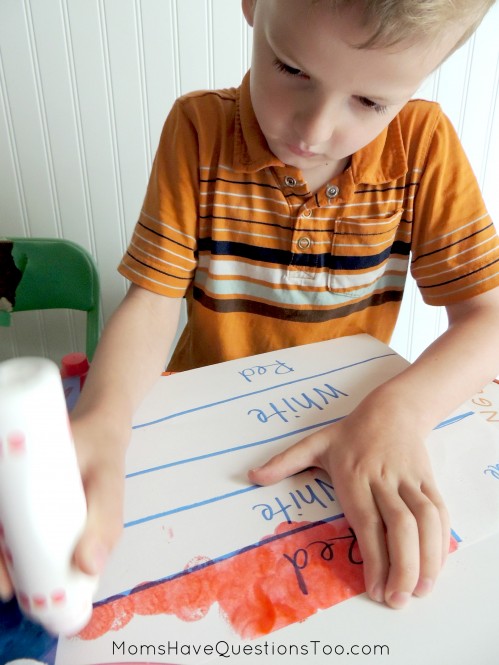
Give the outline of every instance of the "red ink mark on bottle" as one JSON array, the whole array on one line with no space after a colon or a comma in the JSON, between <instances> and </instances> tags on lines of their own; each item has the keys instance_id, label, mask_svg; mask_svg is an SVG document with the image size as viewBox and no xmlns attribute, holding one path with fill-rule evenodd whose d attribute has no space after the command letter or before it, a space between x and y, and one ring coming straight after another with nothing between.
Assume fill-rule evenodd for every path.
<instances>
[{"instance_id":1,"label":"red ink mark on bottle","mask_svg":"<svg viewBox=\"0 0 499 665\"><path fill-rule=\"evenodd\" d=\"M27 594L21 591L18 595L18 600L20 605L24 610L29 611L30 609L30 602L29 598Z\"/></svg>"},{"instance_id":2,"label":"red ink mark on bottle","mask_svg":"<svg viewBox=\"0 0 499 665\"><path fill-rule=\"evenodd\" d=\"M15 431L8 434L7 441L10 453L17 456L25 453L25 437L23 433L19 431Z\"/></svg>"},{"instance_id":3,"label":"red ink mark on bottle","mask_svg":"<svg viewBox=\"0 0 499 665\"><path fill-rule=\"evenodd\" d=\"M171 614L186 622L203 618L214 603L218 603L222 614L241 638L250 639L264 635L293 623L302 621L318 611L364 592L363 568L355 536L345 519L341 518L332 523L284 523L278 526L273 534L263 539L255 546L242 549L234 556L215 562L200 557L188 563L184 574L180 574L165 582L138 585L131 593L94 608L92 620L79 635L80 639L89 640L96 639L108 632L118 630L131 620L134 615ZM451 550L456 549L456 544L453 540Z\"/></svg>"},{"instance_id":4,"label":"red ink mark on bottle","mask_svg":"<svg viewBox=\"0 0 499 665\"><path fill-rule=\"evenodd\" d=\"M60 590L56 590L51 593L50 598L53 604L57 605L61 605L62 604L66 601L66 595L65 591L62 589Z\"/></svg>"},{"instance_id":5,"label":"red ink mark on bottle","mask_svg":"<svg viewBox=\"0 0 499 665\"><path fill-rule=\"evenodd\" d=\"M37 594L32 597L32 602L34 607L38 609L42 609L46 607L47 605L47 600L45 596Z\"/></svg>"}]
</instances>

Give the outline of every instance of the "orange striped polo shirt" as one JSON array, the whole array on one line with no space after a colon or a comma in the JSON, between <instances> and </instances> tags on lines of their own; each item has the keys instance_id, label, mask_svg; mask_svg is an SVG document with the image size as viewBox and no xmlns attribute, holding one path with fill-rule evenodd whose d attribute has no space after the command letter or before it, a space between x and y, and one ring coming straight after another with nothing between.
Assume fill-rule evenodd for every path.
<instances>
[{"instance_id":1,"label":"orange striped polo shirt","mask_svg":"<svg viewBox=\"0 0 499 665\"><path fill-rule=\"evenodd\" d=\"M188 321L168 369L181 370L286 347L364 332L388 343L396 322L409 266L426 303L444 305L479 294L499 284L499 243L474 175L455 132L437 103L411 101L375 140L352 156L349 167L317 192L311 194L300 170L280 162L269 150L251 107L248 73L239 88L191 93L176 101L165 123L141 213L119 271L129 280L159 294L187 299Z\"/></svg>"}]
</instances>

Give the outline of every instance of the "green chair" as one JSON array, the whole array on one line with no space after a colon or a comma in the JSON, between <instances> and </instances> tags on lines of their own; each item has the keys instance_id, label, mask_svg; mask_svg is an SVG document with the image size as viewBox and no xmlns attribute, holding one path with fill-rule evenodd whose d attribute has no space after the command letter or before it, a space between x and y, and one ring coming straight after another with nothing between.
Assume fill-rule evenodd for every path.
<instances>
[{"instance_id":1,"label":"green chair","mask_svg":"<svg viewBox=\"0 0 499 665\"><path fill-rule=\"evenodd\" d=\"M87 312L86 331L86 353L89 360L92 360L99 336L99 310L100 294L98 272L92 256L82 247L70 241L62 239L34 238L0 238L0 310L0 325L10 325L10 313L32 310L57 309L69 309Z\"/></svg>"}]
</instances>

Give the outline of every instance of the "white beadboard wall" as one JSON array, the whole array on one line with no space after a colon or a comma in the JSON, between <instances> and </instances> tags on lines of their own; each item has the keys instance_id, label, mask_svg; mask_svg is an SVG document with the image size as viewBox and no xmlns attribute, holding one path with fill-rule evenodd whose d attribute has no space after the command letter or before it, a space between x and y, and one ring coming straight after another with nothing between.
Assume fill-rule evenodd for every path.
<instances>
[{"instance_id":1,"label":"white beadboard wall","mask_svg":"<svg viewBox=\"0 0 499 665\"><path fill-rule=\"evenodd\" d=\"M251 33L242 19L240 0L0 0L0 235L65 237L86 247L96 258L101 278L103 322L107 319L125 293L126 283L115 271L138 216L162 123L175 97L194 89L237 85L250 65ZM439 101L456 126L474 168L493 219L499 220L499 7L497 2L475 36L446 62L425 84L418 95ZM65 352L84 349L81 315L53 312L16 314L11 328L0 328L0 360L19 355L45 355L58 361ZM413 282L409 280L400 318L391 345L411 360L446 327L445 312L424 305Z\"/></svg>"}]
</instances>

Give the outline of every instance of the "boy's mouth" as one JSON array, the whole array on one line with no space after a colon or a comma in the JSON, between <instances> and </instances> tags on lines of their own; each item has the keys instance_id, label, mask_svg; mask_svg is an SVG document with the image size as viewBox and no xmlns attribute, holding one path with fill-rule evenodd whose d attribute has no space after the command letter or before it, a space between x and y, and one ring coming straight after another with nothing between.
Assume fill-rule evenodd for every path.
<instances>
[{"instance_id":1,"label":"boy's mouth","mask_svg":"<svg viewBox=\"0 0 499 665\"><path fill-rule=\"evenodd\" d=\"M299 146L290 144L286 144L287 148L293 153L299 156L307 158L308 157L312 157L316 156L317 153L316 153L312 151L301 148Z\"/></svg>"}]
</instances>

